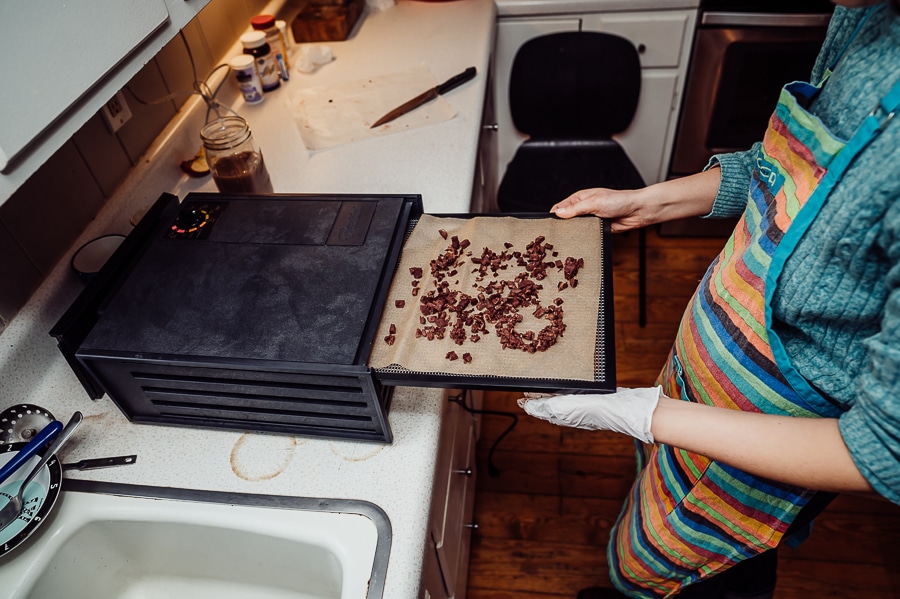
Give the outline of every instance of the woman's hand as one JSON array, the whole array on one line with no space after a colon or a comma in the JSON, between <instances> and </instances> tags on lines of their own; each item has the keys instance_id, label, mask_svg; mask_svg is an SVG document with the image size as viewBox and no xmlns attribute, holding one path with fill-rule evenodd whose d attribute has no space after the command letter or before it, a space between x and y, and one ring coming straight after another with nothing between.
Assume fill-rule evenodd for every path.
<instances>
[{"instance_id":1,"label":"woman's hand","mask_svg":"<svg viewBox=\"0 0 900 599\"><path fill-rule=\"evenodd\" d=\"M592 214L610 220L611 232L622 232L646 226L653 223L647 222L646 206L640 201L641 190L614 190L603 188L594 188L579 191L551 207L550 211L563 219L586 214Z\"/></svg>"},{"instance_id":2,"label":"woman's hand","mask_svg":"<svg viewBox=\"0 0 900 599\"><path fill-rule=\"evenodd\" d=\"M674 219L705 215L710 212L717 193L720 180L720 173L717 167L705 172L656 184L637 190L616 190L596 188L579 191L551 207L551 212L562 218L569 218L580 215L591 214L610 220L611 232L622 232Z\"/></svg>"}]
</instances>

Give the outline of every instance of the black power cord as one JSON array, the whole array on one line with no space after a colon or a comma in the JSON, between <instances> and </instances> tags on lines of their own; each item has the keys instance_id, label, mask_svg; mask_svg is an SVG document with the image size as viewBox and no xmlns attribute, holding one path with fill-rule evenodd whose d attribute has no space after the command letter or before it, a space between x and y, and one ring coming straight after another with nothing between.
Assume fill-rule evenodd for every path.
<instances>
[{"instance_id":1,"label":"black power cord","mask_svg":"<svg viewBox=\"0 0 900 599\"><path fill-rule=\"evenodd\" d=\"M202 81L198 76L194 57L183 31L178 32L187 53L193 77L192 91L176 91L157 99L148 101L140 97L126 84L123 89L129 92L132 98L140 104L150 106L166 102L179 96L197 94L203 99L207 106L206 121L210 120L209 115L213 110L218 118L222 118L222 110L238 115L235 111L223 104L219 103L216 97L227 78L223 78L214 89L208 83L216 72L224 68L229 68L228 64L220 64L214 67Z\"/></svg>"},{"instance_id":2,"label":"black power cord","mask_svg":"<svg viewBox=\"0 0 900 599\"><path fill-rule=\"evenodd\" d=\"M518 417L517 413L492 410L477 409L468 406L467 401L468 391L463 391L461 394L448 397L448 400L458 404L466 411L472 414L502 416L511 418L512 422L503 433L498 436L492 444L488 454L488 471L490 476L495 477L500 475L500 471L495 465L493 461L493 454L500 442L514 429L518 422Z\"/></svg>"}]
</instances>

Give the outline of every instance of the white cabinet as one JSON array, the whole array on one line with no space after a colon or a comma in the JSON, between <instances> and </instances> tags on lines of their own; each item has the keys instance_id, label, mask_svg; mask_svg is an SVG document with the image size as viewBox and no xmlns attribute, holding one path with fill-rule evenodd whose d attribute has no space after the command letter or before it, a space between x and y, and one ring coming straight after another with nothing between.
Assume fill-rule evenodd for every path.
<instances>
[{"instance_id":1,"label":"white cabinet","mask_svg":"<svg viewBox=\"0 0 900 599\"><path fill-rule=\"evenodd\" d=\"M519 146L527 138L515 129L508 108L509 77L513 60L518 49L532 37L562 31L603 31L620 35L630 40L638 49L642 67L642 83L641 96L635 117L630 128L616 137L649 185L665 179L672 147L696 19L696 10L661 10L626 12L593 12L569 15L505 17L499 19L495 57L495 97L497 105L499 178ZM548 2L548 12L553 9Z\"/></svg>"},{"instance_id":2,"label":"white cabinet","mask_svg":"<svg viewBox=\"0 0 900 599\"><path fill-rule=\"evenodd\" d=\"M20 49L21 56L8 60L5 68L7 85L0 86L0 169L5 169L8 162L29 144L51 123L118 63L169 19L165 0L95 0L89 3L74 3L63 0L47 0L39 3L5 3L0 9L0 37L6 47ZM38 51L46 42L39 39L42 35L63 45L70 59L55 63Z\"/></svg>"},{"instance_id":3,"label":"white cabinet","mask_svg":"<svg viewBox=\"0 0 900 599\"><path fill-rule=\"evenodd\" d=\"M88 2L65 0L43 0L39 2L0 2L0 49L6 58L4 84L0 96L0 203L1 205L13 192L94 114L211 0L92 0Z\"/></svg>"},{"instance_id":4,"label":"white cabinet","mask_svg":"<svg viewBox=\"0 0 900 599\"><path fill-rule=\"evenodd\" d=\"M469 551L472 531L474 527L473 518L476 473L475 454L477 435L477 419L452 398L462 398L462 392L450 391L444 408L429 523L429 534L426 544L420 596L424 599L463 599L466 593ZM466 405L471 408L480 405L479 392L466 392Z\"/></svg>"}]
</instances>

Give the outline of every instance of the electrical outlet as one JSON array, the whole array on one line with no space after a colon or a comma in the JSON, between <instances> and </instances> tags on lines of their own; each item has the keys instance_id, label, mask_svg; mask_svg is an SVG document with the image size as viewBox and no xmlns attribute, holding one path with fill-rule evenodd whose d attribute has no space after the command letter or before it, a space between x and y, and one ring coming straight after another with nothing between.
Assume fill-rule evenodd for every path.
<instances>
[{"instance_id":1,"label":"electrical outlet","mask_svg":"<svg viewBox=\"0 0 900 599\"><path fill-rule=\"evenodd\" d=\"M103 116L104 120L112 133L116 133L132 116L131 110L125 100L123 93L120 91L110 100L105 104L101 111Z\"/></svg>"}]
</instances>

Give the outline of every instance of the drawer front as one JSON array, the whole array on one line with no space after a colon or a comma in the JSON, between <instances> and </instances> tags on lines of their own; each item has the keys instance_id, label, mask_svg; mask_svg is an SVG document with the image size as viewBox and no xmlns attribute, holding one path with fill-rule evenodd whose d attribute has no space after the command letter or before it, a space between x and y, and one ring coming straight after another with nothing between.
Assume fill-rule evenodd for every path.
<instances>
[{"instance_id":1,"label":"drawer front","mask_svg":"<svg viewBox=\"0 0 900 599\"><path fill-rule=\"evenodd\" d=\"M474 499L475 471L474 454L475 445L474 421L469 414L459 408L460 416L457 426L453 466L450 473L451 477L445 516L445 529L442 543L437 546L438 559L450 597L460 597L465 595L465 589L471 529L467 525L471 524Z\"/></svg>"},{"instance_id":2,"label":"drawer front","mask_svg":"<svg viewBox=\"0 0 900 599\"><path fill-rule=\"evenodd\" d=\"M681 62L683 45L688 28L689 15L684 13L648 12L628 14L621 13L599 14L591 14L583 16L583 31L602 31L619 35L628 39L638 48L643 68L677 68Z\"/></svg>"}]
</instances>

